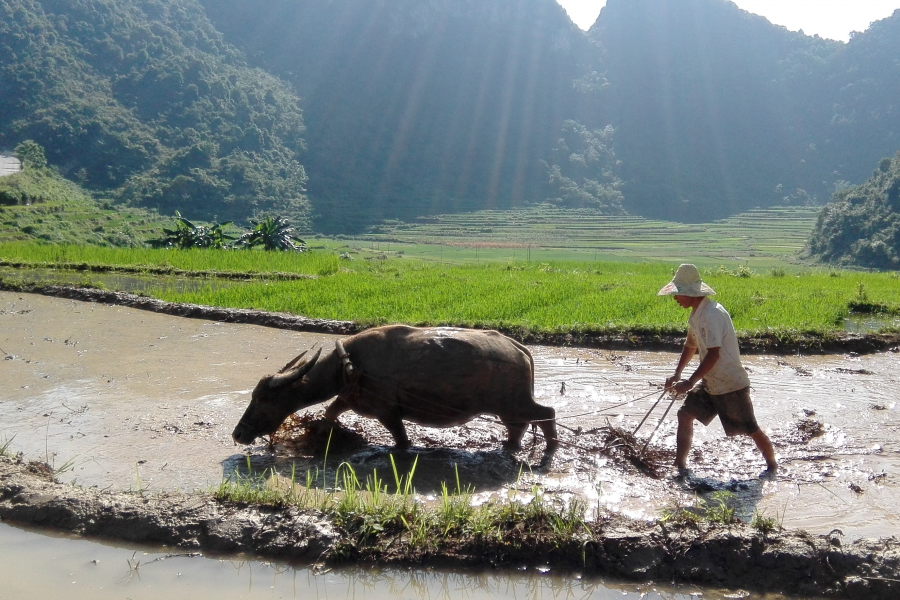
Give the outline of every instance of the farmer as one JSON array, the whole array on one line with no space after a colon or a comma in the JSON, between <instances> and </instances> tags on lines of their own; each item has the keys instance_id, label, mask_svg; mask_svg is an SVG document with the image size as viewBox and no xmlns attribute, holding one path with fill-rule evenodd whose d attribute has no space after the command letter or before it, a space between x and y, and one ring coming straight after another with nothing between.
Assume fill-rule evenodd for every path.
<instances>
[{"instance_id":1,"label":"farmer","mask_svg":"<svg viewBox=\"0 0 900 600\"><path fill-rule=\"evenodd\" d=\"M693 264L681 264L671 282L658 291L658 295L673 295L675 300L682 308L691 309L686 340L674 374L666 380L666 388L678 393L687 393L684 403L678 412L678 423L675 464L680 476L687 473L686 461L692 444L694 419L707 426L718 415L727 436L748 435L760 450L767 464L766 475L773 474L778 470L774 449L770 440L757 424L749 392L750 380L741 363L737 339L730 315L723 306L709 298L715 291L702 281L698 270ZM682 379L682 372L699 349L700 362L696 370L686 379Z\"/></svg>"}]
</instances>

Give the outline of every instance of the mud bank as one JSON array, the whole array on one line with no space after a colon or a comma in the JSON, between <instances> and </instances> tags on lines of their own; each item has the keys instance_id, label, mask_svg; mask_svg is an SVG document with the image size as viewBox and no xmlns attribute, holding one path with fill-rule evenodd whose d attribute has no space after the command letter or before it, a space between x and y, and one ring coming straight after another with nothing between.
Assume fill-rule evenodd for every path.
<instances>
[{"instance_id":1,"label":"mud bank","mask_svg":"<svg viewBox=\"0 0 900 600\"><path fill-rule=\"evenodd\" d=\"M299 316L244 309L231 309L189 304L165 302L144 296L128 293L67 286L13 285L0 281L0 290L32 293L55 297L129 307L167 315L231 323L251 324L287 330L337 334L351 334L360 331L364 328L354 322L307 318Z\"/></svg>"},{"instance_id":2,"label":"mud bank","mask_svg":"<svg viewBox=\"0 0 900 600\"><path fill-rule=\"evenodd\" d=\"M124 265L92 265L85 263L35 263L15 261L11 261L0 259L0 267L6 267L16 269L55 269L104 274L111 273L142 275L157 275L199 278L209 278L229 280L248 281L255 279L254 275L246 272L218 271L189 271L166 266L146 266L135 267ZM291 273L271 272L265 275L266 279L272 279L282 281L291 281L317 279L317 275Z\"/></svg>"},{"instance_id":3,"label":"mud bank","mask_svg":"<svg viewBox=\"0 0 900 600\"><path fill-rule=\"evenodd\" d=\"M0 520L75 532L82 535L161 544L196 551L245 554L319 562L336 562L350 559L367 562L437 566L492 566L505 569L532 565L635 580L737 586L753 590L861 600L896 598L900 592L900 541L895 538L844 543L837 531L828 536L812 536L801 531L764 535L744 525L675 527L614 517L590 524L590 529L567 541L513 527L496 542L467 539L445 541L427 551L405 549L394 534L384 534L394 540L370 540L366 546L357 545L319 513L288 508L257 507L220 503L205 494L166 494L112 493L60 484L47 465L0 457Z\"/></svg>"},{"instance_id":4,"label":"mud bank","mask_svg":"<svg viewBox=\"0 0 900 600\"><path fill-rule=\"evenodd\" d=\"M172 546L209 552L253 554L314 561L338 540L338 533L321 515L289 509L280 510L219 504L208 495L169 493L150 496L137 493L108 493L60 483L53 477L52 469L44 463L30 463L0 457L0 519L72 532L81 535Z\"/></svg>"},{"instance_id":5,"label":"mud bank","mask_svg":"<svg viewBox=\"0 0 900 600\"><path fill-rule=\"evenodd\" d=\"M354 322L307 318L300 316L245 309L234 309L166 302L135 294L69 286L25 284L11 284L0 280L0 290L32 293L55 297L117 305L169 315L233 323L244 323L289 330L348 335L364 330L364 326ZM749 354L808 354L853 353L862 354L900 350L900 333L873 334L835 333L823 335L803 334L786 338L775 335L740 338L741 352ZM595 334L578 332L572 333L543 333L515 328L511 329L497 328L503 333L527 345L567 346L613 350L679 351L683 346L684 336L636 332Z\"/></svg>"}]
</instances>

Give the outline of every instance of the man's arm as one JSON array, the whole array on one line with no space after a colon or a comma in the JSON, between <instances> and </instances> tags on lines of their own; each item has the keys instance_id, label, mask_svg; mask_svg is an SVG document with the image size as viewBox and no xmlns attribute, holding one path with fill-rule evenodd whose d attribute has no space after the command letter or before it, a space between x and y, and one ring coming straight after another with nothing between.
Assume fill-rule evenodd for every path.
<instances>
[{"instance_id":1,"label":"man's arm","mask_svg":"<svg viewBox=\"0 0 900 600\"><path fill-rule=\"evenodd\" d=\"M694 373L686 380L681 380L671 385L671 389L677 393L684 393L690 391L704 376L710 372L719 359L720 351L720 347L713 347L707 349L706 355L700 363ZM679 367L683 368L680 360ZM685 355L683 351L682 357ZM681 373L678 373L679 378Z\"/></svg>"},{"instance_id":2,"label":"man's arm","mask_svg":"<svg viewBox=\"0 0 900 600\"><path fill-rule=\"evenodd\" d=\"M681 380L681 375L684 369L697 352L697 348L692 346L685 345L680 356L674 375L666 379L666 388L670 388L676 383Z\"/></svg>"}]
</instances>

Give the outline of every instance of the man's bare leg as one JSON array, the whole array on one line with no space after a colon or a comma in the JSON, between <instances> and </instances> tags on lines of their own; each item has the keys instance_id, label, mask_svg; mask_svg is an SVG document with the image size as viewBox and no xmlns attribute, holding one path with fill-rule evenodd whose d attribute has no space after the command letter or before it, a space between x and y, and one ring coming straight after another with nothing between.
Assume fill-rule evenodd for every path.
<instances>
[{"instance_id":1,"label":"man's bare leg","mask_svg":"<svg viewBox=\"0 0 900 600\"><path fill-rule=\"evenodd\" d=\"M676 451L675 466L680 470L686 470L687 466L687 458L692 445L694 416L686 413L678 412L678 426L676 440Z\"/></svg>"},{"instance_id":2,"label":"man's bare leg","mask_svg":"<svg viewBox=\"0 0 900 600\"><path fill-rule=\"evenodd\" d=\"M776 472L778 467L774 448L768 436L760 429L750 436L762 454L766 462L768 471L773 473Z\"/></svg>"}]
</instances>

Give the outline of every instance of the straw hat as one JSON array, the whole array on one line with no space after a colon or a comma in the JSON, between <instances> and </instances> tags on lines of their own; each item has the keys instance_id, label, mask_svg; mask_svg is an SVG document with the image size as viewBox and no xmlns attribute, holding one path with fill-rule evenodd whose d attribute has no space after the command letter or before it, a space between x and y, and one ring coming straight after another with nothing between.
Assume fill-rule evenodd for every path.
<instances>
[{"instance_id":1,"label":"straw hat","mask_svg":"<svg viewBox=\"0 0 900 600\"><path fill-rule=\"evenodd\" d=\"M701 280L700 273L694 264L681 264L671 282L662 288L657 295L679 295L695 297L714 295L715 291Z\"/></svg>"}]
</instances>

